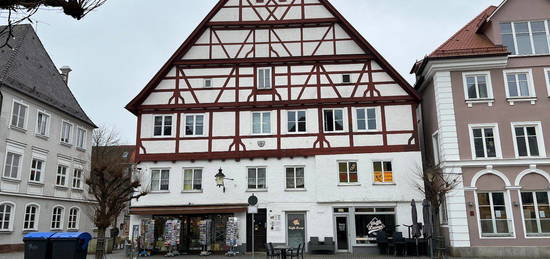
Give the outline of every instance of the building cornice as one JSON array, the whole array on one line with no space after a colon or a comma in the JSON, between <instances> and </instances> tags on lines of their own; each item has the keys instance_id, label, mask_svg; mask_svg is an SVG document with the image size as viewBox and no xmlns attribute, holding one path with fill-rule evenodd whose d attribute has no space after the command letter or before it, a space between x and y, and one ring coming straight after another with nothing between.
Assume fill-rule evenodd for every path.
<instances>
[{"instance_id":1,"label":"building cornice","mask_svg":"<svg viewBox=\"0 0 550 259\"><path fill-rule=\"evenodd\" d=\"M98 202L91 200L81 200L77 199L63 198L51 196L39 195L35 195L22 193L18 193L6 192L0 191L0 195L4 195L8 196L17 197L30 198L46 200L53 200L58 201L75 202L91 204L95 204Z\"/></svg>"},{"instance_id":2,"label":"building cornice","mask_svg":"<svg viewBox=\"0 0 550 259\"><path fill-rule=\"evenodd\" d=\"M539 159L506 159L484 160L470 160L448 161L442 161L440 165L441 168L460 167L476 167L499 166L521 166L544 165L550 165L550 158L541 158Z\"/></svg>"}]
</instances>

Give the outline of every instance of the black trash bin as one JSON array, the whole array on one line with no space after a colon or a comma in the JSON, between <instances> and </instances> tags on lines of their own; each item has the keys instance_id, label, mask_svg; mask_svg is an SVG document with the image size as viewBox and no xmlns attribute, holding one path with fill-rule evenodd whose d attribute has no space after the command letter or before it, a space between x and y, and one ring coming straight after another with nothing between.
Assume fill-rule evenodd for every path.
<instances>
[{"instance_id":1,"label":"black trash bin","mask_svg":"<svg viewBox=\"0 0 550 259\"><path fill-rule=\"evenodd\" d=\"M61 232L55 234L50 238L52 246L52 255L51 259L86 259L87 254L88 244L92 237L89 233L81 232Z\"/></svg>"},{"instance_id":2,"label":"black trash bin","mask_svg":"<svg viewBox=\"0 0 550 259\"><path fill-rule=\"evenodd\" d=\"M25 259L51 259L51 248L50 237L56 233L54 232L33 232L25 235L23 239L25 245L24 256Z\"/></svg>"}]
</instances>

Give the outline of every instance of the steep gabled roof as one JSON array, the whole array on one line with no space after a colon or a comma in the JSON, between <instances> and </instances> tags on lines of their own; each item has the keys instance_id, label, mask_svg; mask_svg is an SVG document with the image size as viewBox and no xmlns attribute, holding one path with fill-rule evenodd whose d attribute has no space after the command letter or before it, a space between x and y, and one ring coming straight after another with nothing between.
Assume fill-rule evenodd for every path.
<instances>
[{"instance_id":1,"label":"steep gabled roof","mask_svg":"<svg viewBox=\"0 0 550 259\"><path fill-rule=\"evenodd\" d=\"M500 54L507 55L508 51L506 47L499 45L497 45L490 41L484 34L479 32L479 29L484 25L488 17L498 8L495 6L490 6L456 33L449 39L429 55L427 56L430 58L442 58L451 57L474 56L488 54Z\"/></svg>"},{"instance_id":2,"label":"steep gabled roof","mask_svg":"<svg viewBox=\"0 0 550 259\"><path fill-rule=\"evenodd\" d=\"M27 24L13 26L13 33L14 38L9 41L12 50L7 46L0 48L0 85L10 88L46 104L50 105L71 116L93 127L97 127L95 125L83 110L60 74L31 25ZM9 35L5 34L0 37L0 42L4 42ZM0 31L6 27L0 26Z\"/></svg>"},{"instance_id":3,"label":"steep gabled roof","mask_svg":"<svg viewBox=\"0 0 550 259\"><path fill-rule=\"evenodd\" d=\"M136 97L127 104L126 109L135 114L137 113L138 107L145 99L148 95L171 69L174 62L182 58L185 54L193 45L208 27L208 22L221 10L228 0L219 0L219 1L186 40L155 75ZM398 84L402 86L409 95L419 101L421 98L414 89L383 57L369 42L346 20L328 0L318 0L338 21L342 27L356 42L364 51L373 55L375 59L380 65Z\"/></svg>"}]
</instances>

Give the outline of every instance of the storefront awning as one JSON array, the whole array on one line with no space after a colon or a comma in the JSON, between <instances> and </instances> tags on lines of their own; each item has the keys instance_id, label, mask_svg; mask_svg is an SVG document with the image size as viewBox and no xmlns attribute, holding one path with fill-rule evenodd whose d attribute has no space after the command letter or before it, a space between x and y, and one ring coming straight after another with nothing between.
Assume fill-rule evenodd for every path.
<instances>
[{"instance_id":1,"label":"storefront awning","mask_svg":"<svg viewBox=\"0 0 550 259\"><path fill-rule=\"evenodd\" d=\"M235 204L233 205L213 205L197 206L193 205L187 206L161 206L139 207L130 207L130 214L137 215L189 215L198 214L231 213L246 212L248 204Z\"/></svg>"}]
</instances>

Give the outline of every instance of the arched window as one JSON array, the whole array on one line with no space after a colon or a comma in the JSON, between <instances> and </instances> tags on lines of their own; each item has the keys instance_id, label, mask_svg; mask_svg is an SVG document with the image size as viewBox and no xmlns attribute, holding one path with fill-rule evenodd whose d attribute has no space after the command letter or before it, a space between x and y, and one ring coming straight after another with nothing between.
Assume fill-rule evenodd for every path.
<instances>
[{"instance_id":1,"label":"arched window","mask_svg":"<svg viewBox=\"0 0 550 259\"><path fill-rule=\"evenodd\" d=\"M9 203L5 202L6 203L0 203L0 231L12 231L13 222L14 220L15 206L13 203Z\"/></svg>"},{"instance_id":2,"label":"arched window","mask_svg":"<svg viewBox=\"0 0 550 259\"><path fill-rule=\"evenodd\" d=\"M73 208L71 208L69 212L68 225L68 229L78 229L79 224L79 209L75 207Z\"/></svg>"},{"instance_id":3,"label":"arched window","mask_svg":"<svg viewBox=\"0 0 550 259\"><path fill-rule=\"evenodd\" d=\"M23 229L26 230L36 230L37 228L38 217L39 209L38 205L34 204L30 204L26 206L25 211L24 220L24 224Z\"/></svg>"},{"instance_id":4,"label":"arched window","mask_svg":"<svg viewBox=\"0 0 550 259\"><path fill-rule=\"evenodd\" d=\"M58 206L53 208L51 225L51 229L56 230L61 230L63 227L63 223L64 209L62 206Z\"/></svg>"}]
</instances>

